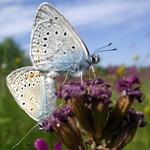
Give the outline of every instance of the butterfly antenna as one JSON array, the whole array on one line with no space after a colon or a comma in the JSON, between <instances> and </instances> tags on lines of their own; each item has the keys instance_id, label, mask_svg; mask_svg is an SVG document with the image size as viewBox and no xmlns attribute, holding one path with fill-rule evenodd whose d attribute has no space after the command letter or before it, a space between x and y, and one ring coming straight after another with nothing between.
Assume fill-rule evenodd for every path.
<instances>
[{"instance_id":1,"label":"butterfly antenna","mask_svg":"<svg viewBox=\"0 0 150 150\"><path fill-rule=\"evenodd\" d=\"M112 45L112 42L108 44L95 50L93 53L94 54L101 52L110 51L114 51L118 49L114 48L116 49L107 49L109 50L105 49L107 50L101 50L104 48L108 47Z\"/></svg>"},{"instance_id":2,"label":"butterfly antenna","mask_svg":"<svg viewBox=\"0 0 150 150\"><path fill-rule=\"evenodd\" d=\"M17 147L25 138L34 128L38 126L38 124L37 124L31 128L23 137L14 147L13 145L13 149Z\"/></svg>"}]
</instances>

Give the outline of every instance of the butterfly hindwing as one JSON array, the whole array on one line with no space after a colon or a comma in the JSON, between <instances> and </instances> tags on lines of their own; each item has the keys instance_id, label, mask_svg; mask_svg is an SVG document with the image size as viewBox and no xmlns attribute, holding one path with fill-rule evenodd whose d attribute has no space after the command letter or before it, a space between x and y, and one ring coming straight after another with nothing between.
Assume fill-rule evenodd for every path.
<instances>
[{"instance_id":1,"label":"butterfly hindwing","mask_svg":"<svg viewBox=\"0 0 150 150\"><path fill-rule=\"evenodd\" d=\"M51 110L49 106L50 103L47 98L48 97L46 87L46 75L40 71L37 70L32 67L23 67L12 72L12 73L8 75L7 80L7 84L11 93L20 107L32 118L37 121L45 117L51 113ZM50 96L54 98L54 93L55 91L54 88Z\"/></svg>"}]
</instances>

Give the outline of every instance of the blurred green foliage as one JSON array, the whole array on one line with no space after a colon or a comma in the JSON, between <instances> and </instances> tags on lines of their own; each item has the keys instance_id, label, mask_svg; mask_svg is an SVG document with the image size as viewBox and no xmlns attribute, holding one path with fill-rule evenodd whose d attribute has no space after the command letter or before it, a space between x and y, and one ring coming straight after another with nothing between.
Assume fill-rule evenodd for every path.
<instances>
[{"instance_id":1,"label":"blurred green foliage","mask_svg":"<svg viewBox=\"0 0 150 150\"><path fill-rule=\"evenodd\" d=\"M0 43L0 129L1 133L0 134L0 149L4 150L10 150L36 123L36 122L31 119L23 110L21 110L14 100L7 88L6 83L6 76L12 71L23 66L30 65L29 57L12 38L8 38ZM142 90L145 95L145 101L141 104L134 103L134 108L141 111L145 112L145 118L149 123L150 107L150 67L137 69L136 67L126 68L125 66L113 67L112 66L107 68L95 68L95 73L96 71L97 76L103 79L112 86L113 93L112 100L115 100L117 96L116 89L116 81L123 76L128 76L132 74L139 76L142 82L142 87L141 85ZM40 137L45 138L49 145L51 150L56 140L55 135L46 133L45 131L39 131L37 127L33 130L29 134L15 149L22 150L28 149L29 150L34 150L33 144L36 139ZM150 148L150 139L149 141L150 133L150 129L149 124L144 128L140 128L137 132L135 138L129 143L125 149L126 150L136 149L137 150L144 150Z\"/></svg>"},{"instance_id":2,"label":"blurred green foliage","mask_svg":"<svg viewBox=\"0 0 150 150\"><path fill-rule=\"evenodd\" d=\"M10 38L5 39L3 42L0 43L0 71L1 75L5 75L4 76L9 73L13 70L17 68L22 66L29 65L29 60L27 56L26 56L24 52L14 40Z\"/></svg>"}]
</instances>

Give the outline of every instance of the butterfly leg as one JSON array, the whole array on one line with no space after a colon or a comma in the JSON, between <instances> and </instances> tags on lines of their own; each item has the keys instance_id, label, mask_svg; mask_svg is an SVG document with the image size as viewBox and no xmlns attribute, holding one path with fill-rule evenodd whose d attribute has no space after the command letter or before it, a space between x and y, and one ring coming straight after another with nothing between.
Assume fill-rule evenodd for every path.
<instances>
[{"instance_id":1,"label":"butterfly leg","mask_svg":"<svg viewBox=\"0 0 150 150\"><path fill-rule=\"evenodd\" d=\"M64 85L68 78L69 74L69 69L66 74L65 78L62 84L60 85L63 86Z\"/></svg>"},{"instance_id":2,"label":"butterfly leg","mask_svg":"<svg viewBox=\"0 0 150 150\"><path fill-rule=\"evenodd\" d=\"M81 70L81 77L80 75L81 83L82 85L83 83L83 72Z\"/></svg>"},{"instance_id":3,"label":"butterfly leg","mask_svg":"<svg viewBox=\"0 0 150 150\"><path fill-rule=\"evenodd\" d=\"M95 75L94 67L92 65L90 68L90 73L93 78L96 78L96 73Z\"/></svg>"}]
</instances>

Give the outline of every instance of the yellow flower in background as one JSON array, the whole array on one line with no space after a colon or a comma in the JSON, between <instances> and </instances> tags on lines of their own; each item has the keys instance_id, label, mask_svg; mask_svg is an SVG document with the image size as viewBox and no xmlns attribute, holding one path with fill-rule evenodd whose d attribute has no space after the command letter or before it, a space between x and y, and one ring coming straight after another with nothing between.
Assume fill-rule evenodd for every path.
<instances>
[{"instance_id":1,"label":"yellow flower in background","mask_svg":"<svg viewBox=\"0 0 150 150\"><path fill-rule=\"evenodd\" d=\"M124 65L119 66L116 70L116 73L117 75L121 75L123 72L124 74L124 72L126 69Z\"/></svg>"},{"instance_id":2,"label":"yellow flower in background","mask_svg":"<svg viewBox=\"0 0 150 150\"><path fill-rule=\"evenodd\" d=\"M144 108L144 113L148 115L150 115L150 105L146 105Z\"/></svg>"},{"instance_id":3,"label":"yellow flower in background","mask_svg":"<svg viewBox=\"0 0 150 150\"><path fill-rule=\"evenodd\" d=\"M137 61L141 58L140 57L139 55L136 55L132 56L132 59L136 61Z\"/></svg>"},{"instance_id":4,"label":"yellow flower in background","mask_svg":"<svg viewBox=\"0 0 150 150\"><path fill-rule=\"evenodd\" d=\"M20 63L21 62L21 58L17 57L15 59L15 63Z\"/></svg>"}]
</instances>

